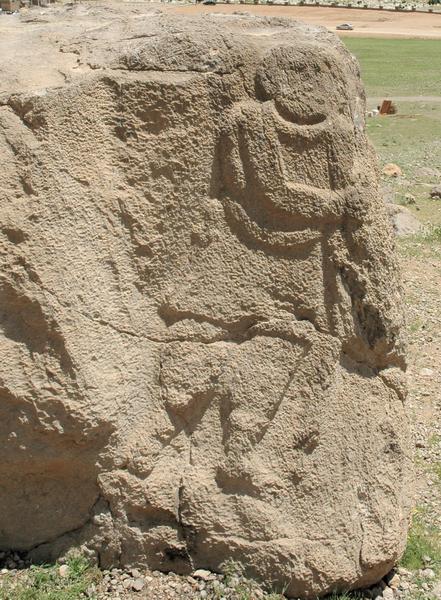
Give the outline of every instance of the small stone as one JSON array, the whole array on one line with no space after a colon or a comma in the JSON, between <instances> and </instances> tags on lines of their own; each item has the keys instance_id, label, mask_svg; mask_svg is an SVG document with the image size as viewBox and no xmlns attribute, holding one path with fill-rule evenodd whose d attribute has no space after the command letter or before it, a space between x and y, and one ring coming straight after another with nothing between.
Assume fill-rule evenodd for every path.
<instances>
[{"instance_id":1,"label":"small stone","mask_svg":"<svg viewBox=\"0 0 441 600\"><path fill-rule=\"evenodd\" d=\"M234 577L231 577L229 582L230 586L230 587L234 588L238 586L240 582L239 578L236 576L232 576Z\"/></svg>"},{"instance_id":2,"label":"small stone","mask_svg":"<svg viewBox=\"0 0 441 600\"><path fill-rule=\"evenodd\" d=\"M199 594L201 598L206 598L207 596L207 591L205 590L200 591L200 594Z\"/></svg>"},{"instance_id":3,"label":"small stone","mask_svg":"<svg viewBox=\"0 0 441 600\"><path fill-rule=\"evenodd\" d=\"M422 577L424 577L428 579L434 579L435 577L435 573L432 569L428 568L426 568L420 571Z\"/></svg>"},{"instance_id":4,"label":"small stone","mask_svg":"<svg viewBox=\"0 0 441 600\"><path fill-rule=\"evenodd\" d=\"M10 571L6 568L2 568L4 569L1 569L0 573L3 575L10 573L8 572Z\"/></svg>"},{"instance_id":5,"label":"small stone","mask_svg":"<svg viewBox=\"0 0 441 600\"><path fill-rule=\"evenodd\" d=\"M64 564L58 568L58 572L59 576L65 578L69 576L69 570L70 572L68 565Z\"/></svg>"},{"instance_id":6,"label":"small stone","mask_svg":"<svg viewBox=\"0 0 441 600\"><path fill-rule=\"evenodd\" d=\"M139 578L134 579L132 582L132 589L135 591L140 591L144 588L145 584L145 580L139 577Z\"/></svg>"},{"instance_id":7,"label":"small stone","mask_svg":"<svg viewBox=\"0 0 441 600\"><path fill-rule=\"evenodd\" d=\"M394 600L394 592L390 587L386 587L383 591L382 598L385 600Z\"/></svg>"},{"instance_id":8,"label":"small stone","mask_svg":"<svg viewBox=\"0 0 441 600\"><path fill-rule=\"evenodd\" d=\"M86 590L86 596L90 598L94 597L96 593L96 586L93 584L91 584Z\"/></svg>"},{"instance_id":9,"label":"small stone","mask_svg":"<svg viewBox=\"0 0 441 600\"><path fill-rule=\"evenodd\" d=\"M123 585L124 589L131 589L133 583L133 579L129 578L123 581Z\"/></svg>"},{"instance_id":10,"label":"small stone","mask_svg":"<svg viewBox=\"0 0 441 600\"><path fill-rule=\"evenodd\" d=\"M425 377L429 377L433 376L434 372L432 369L428 368L424 368L420 370L420 375Z\"/></svg>"},{"instance_id":11,"label":"small stone","mask_svg":"<svg viewBox=\"0 0 441 600\"><path fill-rule=\"evenodd\" d=\"M139 570L135 568L134 568L130 570L130 573L133 578L136 579L141 577L141 574Z\"/></svg>"},{"instance_id":12,"label":"small stone","mask_svg":"<svg viewBox=\"0 0 441 600\"><path fill-rule=\"evenodd\" d=\"M432 561L431 557L427 555L423 556L422 559L423 561L426 565L431 563Z\"/></svg>"},{"instance_id":13,"label":"small stone","mask_svg":"<svg viewBox=\"0 0 441 600\"><path fill-rule=\"evenodd\" d=\"M391 177L397 177L402 175L402 171L400 167L397 165L393 163L389 163L384 166L382 171L384 175Z\"/></svg>"},{"instance_id":14,"label":"small stone","mask_svg":"<svg viewBox=\"0 0 441 600\"><path fill-rule=\"evenodd\" d=\"M401 581L400 585L400 589L405 590L405 591L410 589L410 583L406 581Z\"/></svg>"},{"instance_id":15,"label":"small stone","mask_svg":"<svg viewBox=\"0 0 441 600\"><path fill-rule=\"evenodd\" d=\"M203 569L198 569L192 574L193 578L202 580L207 581L213 580L215 577L210 571Z\"/></svg>"},{"instance_id":16,"label":"small stone","mask_svg":"<svg viewBox=\"0 0 441 600\"><path fill-rule=\"evenodd\" d=\"M437 185L433 187L430 193L430 197L434 199L441 199L441 186L439 185Z\"/></svg>"},{"instance_id":17,"label":"small stone","mask_svg":"<svg viewBox=\"0 0 441 600\"><path fill-rule=\"evenodd\" d=\"M393 589L397 589L400 585L401 579L400 577L396 572L390 579L388 582L389 587Z\"/></svg>"}]
</instances>

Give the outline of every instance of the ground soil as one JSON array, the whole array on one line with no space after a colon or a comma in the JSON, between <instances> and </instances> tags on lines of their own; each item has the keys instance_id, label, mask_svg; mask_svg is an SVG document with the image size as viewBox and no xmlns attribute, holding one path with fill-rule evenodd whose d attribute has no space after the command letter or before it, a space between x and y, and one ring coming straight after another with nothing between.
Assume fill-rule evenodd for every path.
<instances>
[{"instance_id":1,"label":"ground soil","mask_svg":"<svg viewBox=\"0 0 441 600\"><path fill-rule=\"evenodd\" d=\"M167 5L166 10L183 14L196 14L208 12L233 13L239 11L245 11L253 14L269 16L283 16L290 17L313 24L324 26L334 31L337 25L344 22L351 22L354 27L354 31L338 31L339 35L345 36L368 37L391 37L441 39L441 14L392 12L388 11L325 7L264 5L253 6L255 5L220 4L216 6L207 6L200 4L185 4L181 5Z\"/></svg>"},{"instance_id":2,"label":"ground soil","mask_svg":"<svg viewBox=\"0 0 441 600\"><path fill-rule=\"evenodd\" d=\"M414 419L414 427L416 450L417 482L417 492L416 505L426 509L428 520L437 526L441 525L441 500L439 475L438 471L441 458L441 329L441 300L439 286L441 279L441 260L439 256L435 256L427 250L418 256L404 256L402 260L403 276L405 292L409 349L408 357L409 413Z\"/></svg>"}]
</instances>

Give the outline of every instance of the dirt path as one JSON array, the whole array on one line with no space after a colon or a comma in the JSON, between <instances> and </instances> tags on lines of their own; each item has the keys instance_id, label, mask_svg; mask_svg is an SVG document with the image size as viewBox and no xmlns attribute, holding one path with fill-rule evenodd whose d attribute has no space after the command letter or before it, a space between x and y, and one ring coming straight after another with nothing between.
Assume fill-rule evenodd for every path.
<instances>
[{"instance_id":1,"label":"dirt path","mask_svg":"<svg viewBox=\"0 0 441 600\"><path fill-rule=\"evenodd\" d=\"M441 39L441 13L410 13L373 10L347 9L343 8L270 5L255 5L221 4L214 6L205 6L201 4L188 4L184 5L162 5L165 10L182 14L195 14L207 12L230 13L241 11L245 11L253 14L269 16L286 16L317 25L322 25L334 31L337 24L348 21L354 25L354 31L340 31L339 34L343 36L374 37L395 37Z\"/></svg>"},{"instance_id":2,"label":"dirt path","mask_svg":"<svg viewBox=\"0 0 441 600\"><path fill-rule=\"evenodd\" d=\"M441 96L397 96L393 95L393 100L397 102L421 102L434 103L441 102ZM381 100L381 98L377 96L367 97L368 102L373 102L377 100Z\"/></svg>"}]
</instances>

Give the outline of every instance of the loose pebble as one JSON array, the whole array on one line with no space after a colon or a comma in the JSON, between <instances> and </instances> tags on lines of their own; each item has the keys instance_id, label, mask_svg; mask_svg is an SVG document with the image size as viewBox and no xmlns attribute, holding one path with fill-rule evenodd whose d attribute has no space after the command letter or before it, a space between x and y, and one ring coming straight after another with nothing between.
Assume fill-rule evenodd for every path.
<instances>
[{"instance_id":1,"label":"loose pebble","mask_svg":"<svg viewBox=\"0 0 441 600\"><path fill-rule=\"evenodd\" d=\"M69 565L63 564L58 568L58 572L59 576L63 578L67 578L69 576L70 570L68 566Z\"/></svg>"},{"instance_id":2,"label":"loose pebble","mask_svg":"<svg viewBox=\"0 0 441 600\"><path fill-rule=\"evenodd\" d=\"M132 581L132 589L135 591L140 591L144 588L145 584L145 580L139 577Z\"/></svg>"}]
</instances>

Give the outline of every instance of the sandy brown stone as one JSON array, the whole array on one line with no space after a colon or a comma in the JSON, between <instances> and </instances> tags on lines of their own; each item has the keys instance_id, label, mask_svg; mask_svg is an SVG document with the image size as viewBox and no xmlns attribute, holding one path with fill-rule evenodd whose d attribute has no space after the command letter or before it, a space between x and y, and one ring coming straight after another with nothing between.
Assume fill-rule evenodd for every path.
<instances>
[{"instance_id":1,"label":"sandy brown stone","mask_svg":"<svg viewBox=\"0 0 441 600\"><path fill-rule=\"evenodd\" d=\"M406 417L400 298L391 232L377 187L377 174L364 129L364 99L356 63L339 41L325 30L281 19L215 16L189 18L139 12L123 14L86 5L55 8L43 22L29 18L13 27L16 39L27 34L28 49L0 68L0 100L1 312L0 496L0 548L31 549L34 557L52 558L79 544L97 553L101 566L141 566L189 574L200 568L217 571L227 558L243 562L249 575L304 598L372 583L388 572L404 548L411 494L411 465ZM39 44L48 58L44 68L27 77Z\"/></svg>"},{"instance_id":2,"label":"sandy brown stone","mask_svg":"<svg viewBox=\"0 0 441 600\"><path fill-rule=\"evenodd\" d=\"M397 165L393 163L387 163L383 168L382 173L387 176L392 177L397 177L402 176L402 172L401 168Z\"/></svg>"}]
</instances>

